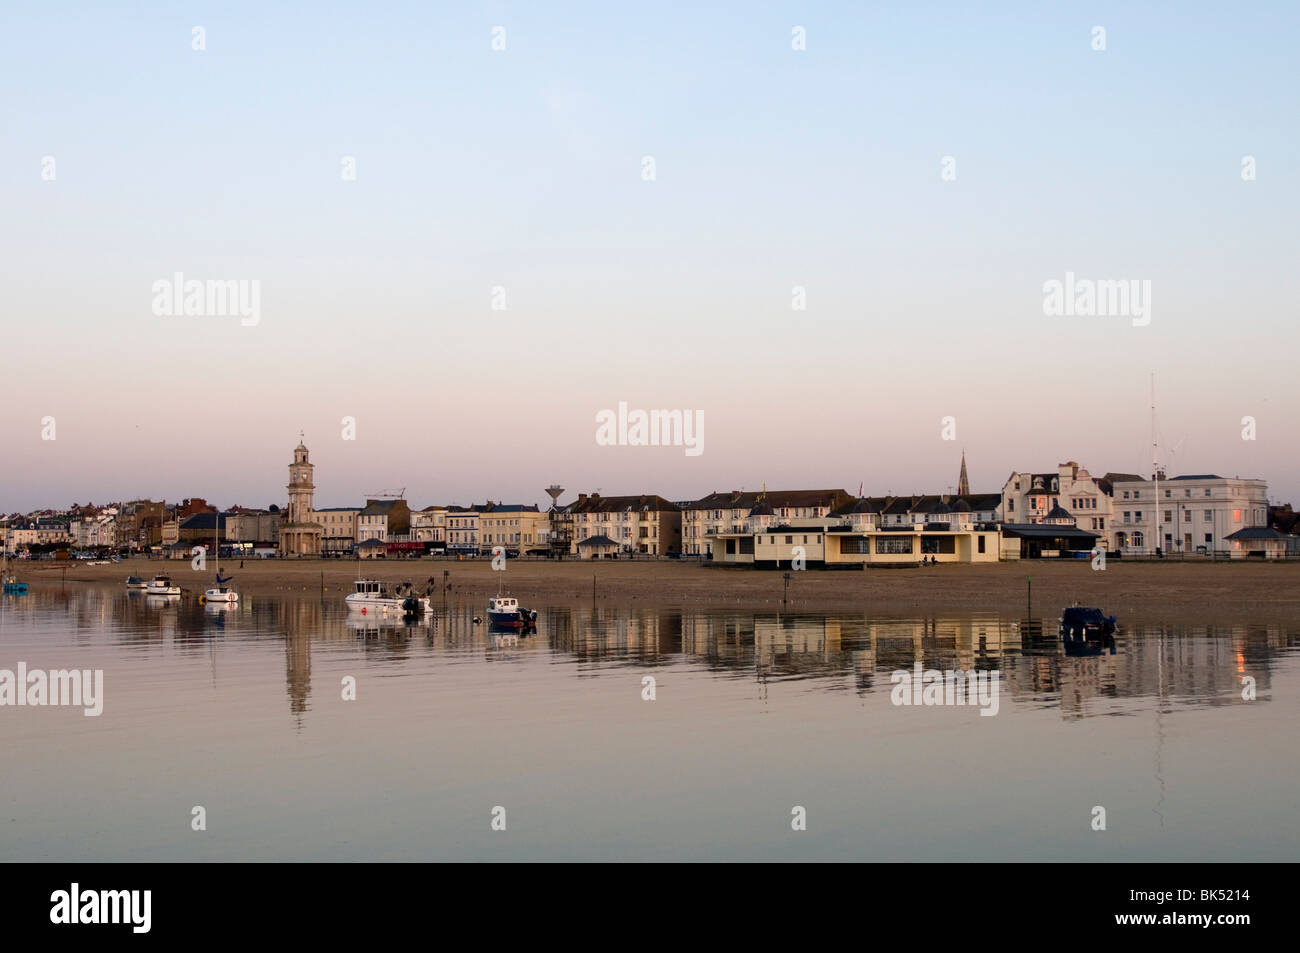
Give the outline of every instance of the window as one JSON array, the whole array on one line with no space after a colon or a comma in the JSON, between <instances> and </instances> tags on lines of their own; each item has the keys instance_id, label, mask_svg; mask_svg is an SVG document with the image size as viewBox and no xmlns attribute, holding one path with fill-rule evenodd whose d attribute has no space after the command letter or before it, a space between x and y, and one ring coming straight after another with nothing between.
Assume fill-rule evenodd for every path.
<instances>
[{"instance_id":1,"label":"window","mask_svg":"<svg viewBox=\"0 0 1300 953\"><path fill-rule=\"evenodd\" d=\"M1191 518L1191 510L1183 510L1183 522L1190 522Z\"/></svg>"},{"instance_id":2,"label":"window","mask_svg":"<svg viewBox=\"0 0 1300 953\"><path fill-rule=\"evenodd\" d=\"M1241 522L1241 509L1233 509L1233 522Z\"/></svg>"},{"instance_id":3,"label":"window","mask_svg":"<svg viewBox=\"0 0 1300 953\"><path fill-rule=\"evenodd\" d=\"M986 551L986 537L980 534L977 538L978 552L983 555Z\"/></svg>"},{"instance_id":4,"label":"window","mask_svg":"<svg viewBox=\"0 0 1300 953\"><path fill-rule=\"evenodd\" d=\"M1191 492L1190 488L1186 489L1185 490L1185 497L1191 498Z\"/></svg>"},{"instance_id":5,"label":"window","mask_svg":"<svg viewBox=\"0 0 1300 953\"><path fill-rule=\"evenodd\" d=\"M1131 542L1133 547L1140 549L1144 547L1144 535L1141 531L1132 533Z\"/></svg>"},{"instance_id":6,"label":"window","mask_svg":"<svg viewBox=\"0 0 1300 953\"><path fill-rule=\"evenodd\" d=\"M1204 510L1203 512L1205 521L1212 521L1213 517L1212 510Z\"/></svg>"},{"instance_id":7,"label":"window","mask_svg":"<svg viewBox=\"0 0 1300 953\"><path fill-rule=\"evenodd\" d=\"M1163 517L1164 522L1173 522L1172 511L1165 509Z\"/></svg>"},{"instance_id":8,"label":"window","mask_svg":"<svg viewBox=\"0 0 1300 953\"><path fill-rule=\"evenodd\" d=\"M1206 497L1210 497L1211 495L1211 489L1207 487L1204 491L1204 496Z\"/></svg>"},{"instance_id":9,"label":"window","mask_svg":"<svg viewBox=\"0 0 1300 953\"><path fill-rule=\"evenodd\" d=\"M1127 524L1131 522L1131 511L1125 511L1123 515L1124 521Z\"/></svg>"},{"instance_id":10,"label":"window","mask_svg":"<svg viewBox=\"0 0 1300 953\"><path fill-rule=\"evenodd\" d=\"M1167 489L1165 491L1165 497L1170 499L1171 495L1171 491Z\"/></svg>"},{"instance_id":11,"label":"window","mask_svg":"<svg viewBox=\"0 0 1300 953\"><path fill-rule=\"evenodd\" d=\"M924 536L921 540L921 550L923 554L955 554L955 539L951 536Z\"/></svg>"},{"instance_id":12,"label":"window","mask_svg":"<svg viewBox=\"0 0 1300 953\"><path fill-rule=\"evenodd\" d=\"M1123 492L1123 498L1125 499L1129 499L1130 497L1129 490L1128 492L1127 490Z\"/></svg>"},{"instance_id":13,"label":"window","mask_svg":"<svg viewBox=\"0 0 1300 953\"><path fill-rule=\"evenodd\" d=\"M876 554L911 554L913 549L911 536L891 537L877 536L876 541Z\"/></svg>"},{"instance_id":14,"label":"window","mask_svg":"<svg viewBox=\"0 0 1300 953\"><path fill-rule=\"evenodd\" d=\"M792 544L793 540L793 538L790 534L785 537L785 543L788 544Z\"/></svg>"},{"instance_id":15,"label":"window","mask_svg":"<svg viewBox=\"0 0 1300 953\"><path fill-rule=\"evenodd\" d=\"M1213 537L1211 533L1205 533L1204 540L1206 544L1212 544L1213 541Z\"/></svg>"}]
</instances>

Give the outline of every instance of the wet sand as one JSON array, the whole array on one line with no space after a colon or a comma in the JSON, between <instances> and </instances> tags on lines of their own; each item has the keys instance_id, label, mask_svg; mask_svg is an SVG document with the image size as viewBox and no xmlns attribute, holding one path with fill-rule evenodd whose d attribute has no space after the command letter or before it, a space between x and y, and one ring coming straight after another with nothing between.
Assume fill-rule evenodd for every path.
<instances>
[{"instance_id":1,"label":"wet sand","mask_svg":"<svg viewBox=\"0 0 1300 953\"><path fill-rule=\"evenodd\" d=\"M788 609L798 611L866 612L886 616L975 611L1025 615L1031 576L1034 613L1048 616L1073 602L1098 606L1110 614L1170 622L1300 622L1300 562L1263 564L1242 562L1109 562L1105 571L1092 571L1089 561L1043 561L901 569L811 570L791 574ZM433 578L433 596L440 599L445 570L449 600L485 599L501 587L526 605L592 599L606 605L643 605L782 609L783 572L703 566L693 561L588 561L510 560L504 573L492 571L490 558L416 560L283 560L222 561L223 572L234 575L233 586L245 597L302 592L341 600L359 574L388 582L413 581L420 590ZM193 599L214 582L212 571L194 572L187 561L140 560L101 566L52 562L10 564L20 578L35 586L90 585L121 587L129 574L147 578L164 571Z\"/></svg>"}]
</instances>

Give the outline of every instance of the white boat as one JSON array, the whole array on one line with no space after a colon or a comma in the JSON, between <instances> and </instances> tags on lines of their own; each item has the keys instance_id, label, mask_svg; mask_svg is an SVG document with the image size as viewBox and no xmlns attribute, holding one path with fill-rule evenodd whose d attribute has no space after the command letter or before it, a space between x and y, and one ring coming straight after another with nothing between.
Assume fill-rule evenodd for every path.
<instances>
[{"instance_id":1,"label":"white boat","mask_svg":"<svg viewBox=\"0 0 1300 953\"><path fill-rule=\"evenodd\" d=\"M220 556L220 526L221 514L218 510L214 515L214 542L213 553L216 563L216 585L206 590L201 600L205 603L225 603L232 604L238 602L240 594L227 584L233 577L228 575L224 580L221 575Z\"/></svg>"},{"instance_id":2,"label":"white boat","mask_svg":"<svg viewBox=\"0 0 1300 953\"><path fill-rule=\"evenodd\" d=\"M354 592L344 598L349 609L366 614L371 612L388 613L402 613L408 615L417 615L432 611L432 605L428 597L417 595L410 583L398 584L391 592L384 582L375 580L356 580Z\"/></svg>"},{"instance_id":3,"label":"white boat","mask_svg":"<svg viewBox=\"0 0 1300 953\"><path fill-rule=\"evenodd\" d=\"M146 593L150 595L167 596L179 596L181 593L181 588L171 582L170 577L165 575L157 575L147 584Z\"/></svg>"},{"instance_id":4,"label":"white boat","mask_svg":"<svg viewBox=\"0 0 1300 953\"><path fill-rule=\"evenodd\" d=\"M237 602L239 598L239 594L229 586L221 585L206 590L204 594L204 601L207 603L233 603Z\"/></svg>"}]
</instances>

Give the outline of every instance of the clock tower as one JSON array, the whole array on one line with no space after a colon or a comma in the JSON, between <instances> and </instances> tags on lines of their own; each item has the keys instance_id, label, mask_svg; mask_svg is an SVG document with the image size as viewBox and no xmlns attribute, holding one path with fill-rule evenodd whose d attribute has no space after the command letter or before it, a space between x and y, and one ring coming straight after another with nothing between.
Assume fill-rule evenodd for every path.
<instances>
[{"instance_id":1,"label":"clock tower","mask_svg":"<svg viewBox=\"0 0 1300 953\"><path fill-rule=\"evenodd\" d=\"M322 526L314 521L314 465L309 462L309 451L301 440L295 449L293 459L289 466L289 482L287 486L289 498L286 520L280 525L280 554L288 556L319 556L321 549Z\"/></svg>"}]
</instances>

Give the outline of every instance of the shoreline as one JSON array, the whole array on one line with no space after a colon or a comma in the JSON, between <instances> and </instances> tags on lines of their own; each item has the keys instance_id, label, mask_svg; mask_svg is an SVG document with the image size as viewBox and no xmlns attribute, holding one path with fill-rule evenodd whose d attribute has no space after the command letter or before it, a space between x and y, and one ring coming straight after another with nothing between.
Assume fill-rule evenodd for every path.
<instances>
[{"instance_id":1,"label":"shoreline","mask_svg":"<svg viewBox=\"0 0 1300 953\"><path fill-rule=\"evenodd\" d=\"M872 612L884 615L912 615L936 612L995 612L1015 616L1026 613L1031 577L1034 614L1052 614L1073 603L1100 607L1109 614L1159 622L1300 622L1300 562L1130 563L1114 561L1101 571L1092 570L1088 561L1025 561L995 564L842 571L814 569L790 574L788 611ZM590 561L510 560L504 573L491 570L491 559L425 559L407 561L311 559L244 560L222 560L222 572L234 577L232 585L244 597L314 593L342 600L359 574L389 583L412 581L420 591L433 579L432 597L441 598L445 570L449 599L486 598L502 588L526 604L593 599L601 604L627 606L650 603L687 608L783 609L784 572L772 570L707 567L688 561ZM213 565L203 572L193 571L186 560L132 559L105 566L89 566L79 562L10 564L17 577L33 586L59 585L122 587L127 576L166 573L193 599L214 583Z\"/></svg>"}]
</instances>

